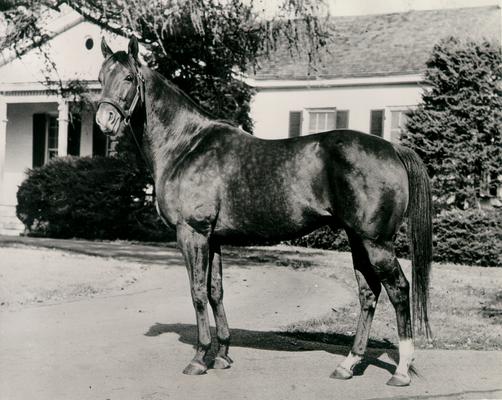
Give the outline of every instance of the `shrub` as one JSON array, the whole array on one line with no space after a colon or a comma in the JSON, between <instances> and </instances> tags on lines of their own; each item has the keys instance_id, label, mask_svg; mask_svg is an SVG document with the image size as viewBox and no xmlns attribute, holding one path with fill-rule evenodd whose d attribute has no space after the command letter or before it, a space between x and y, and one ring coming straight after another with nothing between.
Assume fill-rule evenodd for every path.
<instances>
[{"instance_id":1,"label":"shrub","mask_svg":"<svg viewBox=\"0 0 502 400\"><path fill-rule=\"evenodd\" d=\"M327 226L325 226L314 231L307 235L297 239L292 240L290 243L293 245L305 247L323 249L327 250L350 251L350 246L345 231L341 230L334 231Z\"/></svg>"},{"instance_id":2,"label":"shrub","mask_svg":"<svg viewBox=\"0 0 502 400\"><path fill-rule=\"evenodd\" d=\"M97 157L66 157L54 159L40 168L29 170L27 178L20 186L17 195L18 200L17 211L18 218L25 224L29 235L63 238L77 237L91 239L127 239L160 240L169 238L169 233L160 221L144 190L144 180L140 179L139 171L122 159Z\"/></svg>"},{"instance_id":3,"label":"shrub","mask_svg":"<svg viewBox=\"0 0 502 400\"><path fill-rule=\"evenodd\" d=\"M298 239L292 240L290 244L298 246L330 250L345 251L351 251L349 242L345 231L341 229L334 231L326 226ZM409 257L409 250L405 223L400 228L395 240L395 250L398 257Z\"/></svg>"},{"instance_id":4,"label":"shrub","mask_svg":"<svg viewBox=\"0 0 502 400\"><path fill-rule=\"evenodd\" d=\"M484 266L502 266L502 213L498 210L470 210L464 211L453 210L441 212L435 219L435 244L434 261Z\"/></svg>"},{"instance_id":5,"label":"shrub","mask_svg":"<svg viewBox=\"0 0 502 400\"><path fill-rule=\"evenodd\" d=\"M486 266L502 266L502 214L497 210L468 210L464 211L456 209L442 212L434 218L433 226L434 230L434 262L448 262L460 264ZM315 231L304 237L291 241L291 244L300 246L343 251L351 251L345 232L341 230L333 232L328 226ZM396 236L395 243L396 254L400 257L409 258L409 250L406 229L406 224L403 224Z\"/></svg>"},{"instance_id":6,"label":"shrub","mask_svg":"<svg viewBox=\"0 0 502 400\"><path fill-rule=\"evenodd\" d=\"M462 209L475 208L481 195L494 194L498 183L496 178L502 174L502 106L502 51L498 43L462 41L451 37L439 42L435 47L426 65L425 80L428 86L422 96L422 101L417 108L411 111L407 123L407 131L403 133L402 142L416 151L427 166L431 180L436 209L457 207Z\"/></svg>"}]
</instances>

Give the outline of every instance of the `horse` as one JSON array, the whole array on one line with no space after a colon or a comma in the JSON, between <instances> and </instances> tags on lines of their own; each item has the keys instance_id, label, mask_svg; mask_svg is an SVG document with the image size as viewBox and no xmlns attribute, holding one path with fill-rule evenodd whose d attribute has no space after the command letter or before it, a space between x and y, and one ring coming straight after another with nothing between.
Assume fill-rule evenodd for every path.
<instances>
[{"instance_id":1,"label":"horse","mask_svg":"<svg viewBox=\"0 0 502 400\"><path fill-rule=\"evenodd\" d=\"M95 119L101 130L109 136L120 137L128 129L136 139L151 170L155 189L157 210L162 220L177 232L177 242L187 267L198 332L195 356L182 372L191 375L205 374L210 364L206 359L211 340L208 312L208 302L214 314L218 347L211 368L228 369L234 361L229 357L230 333L223 303L221 245L291 240L326 225L334 229L342 228L348 233L356 279L359 289L360 314L353 346L348 354L330 376L339 379L349 379L365 353L376 305L383 285L395 310L399 340L399 363L388 384L395 386L408 386L411 380L409 371L414 352L413 335L417 333L430 335L430 327L427 313L429 277L432 255L431 195L429 178L422 162L413 150L369 134L345 129L279 140L263 140L247 133L234 125L214 118L171 82L139 61L137 38L131 37L127 51L113 52L103 38L101 45L104 60L99 75L102 90ZM410 286L395 255L393 240L404 218L407 218L412 262L412 297L413 319L410 307Z\"/></svg>"}]
</instances>

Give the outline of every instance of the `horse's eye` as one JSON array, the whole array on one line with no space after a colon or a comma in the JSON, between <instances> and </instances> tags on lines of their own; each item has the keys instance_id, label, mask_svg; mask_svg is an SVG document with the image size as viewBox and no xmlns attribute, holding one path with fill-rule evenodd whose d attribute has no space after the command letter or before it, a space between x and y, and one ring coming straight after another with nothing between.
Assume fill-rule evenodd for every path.
<instances>
[{"instance_id":1,"label":"horse's eye","mask_svg":"<svg viewBox=\"0 0 502 400\"><path fill-rule=\"evenodd\" d=\"M131 76L130 74L126 76L125 79L127 81L132 81L133 79L132 74Z\"/></svg>"}]
</instances>

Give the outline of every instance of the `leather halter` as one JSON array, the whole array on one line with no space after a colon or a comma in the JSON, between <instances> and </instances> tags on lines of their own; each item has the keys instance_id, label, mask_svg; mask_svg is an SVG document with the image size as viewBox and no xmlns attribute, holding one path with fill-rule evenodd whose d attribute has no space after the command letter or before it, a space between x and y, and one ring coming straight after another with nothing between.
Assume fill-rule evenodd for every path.
<instances>
[{"instance_id":1,"label":"leather halter","mask_svg":"<svg viewBox=\"0 0 502 400\"><path fill-rule=\"evenodd\" d=\"M119 102L112 98L106 97L99 99L98 106L105 103L112 105L120 114L124 120L125 125L129 125L131 117L137 105L139 100L144 104L145 97L144 94L144 80L143 76L137 67L134 75L136 80L136 91L133 99L131 103L127 109L125 109L121 106Z\"/></svg>"}]
</instances>

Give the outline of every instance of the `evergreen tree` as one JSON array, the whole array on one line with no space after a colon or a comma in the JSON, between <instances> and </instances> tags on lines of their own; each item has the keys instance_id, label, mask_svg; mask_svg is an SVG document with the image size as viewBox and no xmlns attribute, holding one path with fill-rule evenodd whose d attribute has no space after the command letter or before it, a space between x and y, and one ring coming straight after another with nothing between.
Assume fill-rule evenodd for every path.
<instances>
[{"instance_id":1,"label":"evergreen tree","mask_svg":"<svg viewBox=\"0 0 502 400\"><path fill-rule=\"evenodd\" d=\"M448 208L457 207L463 209L475 207L481 194L493 188L502 172L502 56L500 44L493 44L485 41L481 42L464 41L451 37L440 42L435 46L428 62L424 80L428 86L422 97L422 101L415 110L410 112L407 124L407 132L403 133L402 142L415 150L426 164L432 181L434 199L438 208Z\"/></svg>"}]
</instances>

